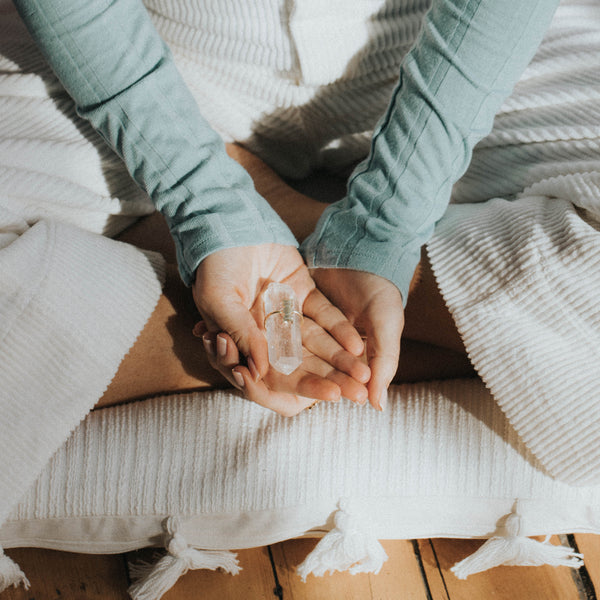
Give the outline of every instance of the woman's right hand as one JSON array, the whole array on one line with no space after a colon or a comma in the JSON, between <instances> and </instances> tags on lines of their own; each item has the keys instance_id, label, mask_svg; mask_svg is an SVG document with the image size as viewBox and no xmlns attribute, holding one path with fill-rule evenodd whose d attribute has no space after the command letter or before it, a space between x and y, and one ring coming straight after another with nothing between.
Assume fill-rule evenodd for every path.
<instances>
[{"instance_id":1,"label":"woman's right hand","mask_svg":"<svg viewBox=\"0 0 600 600\"><path fill-rule=\"evenodd\" d=\"M383 410L387 402L387 390L396 373L399 361L401 337L404 325L404 309L401 295L397 287L386 279L372 273L348 269L334 268L318 268L310 270L320 290L340 308L353 325L360 328L366 337L368 364L371 370L371 377L368 383L369 400L372 406L379 410Z\"/></svg>"},{"instance_id":2,"label":"woman's right hand","mask_svg":"<svg viewBox=\"0 0 600 600\"><path fill-rule=\"evenodd\" d=\"M205 331L202 337L211 365L220 372L249 399L286 416L292 416L318 401L338 401L342 396L361 404L366 402L368 395L366 384L370 378L370 370L360 357L365 347L357 331L337 308L332 305L316 287L299 253L294 247L275 244L265 244L255 246L223 249L205 258L197 269L193 292L195 302L204 322ZM282 375L269 366L267 342L264 334L262 296L270 282L286 283L294 289L304 318L302 327L303 345L303 362L291 375Z\"/></svg>"}]
</instances>

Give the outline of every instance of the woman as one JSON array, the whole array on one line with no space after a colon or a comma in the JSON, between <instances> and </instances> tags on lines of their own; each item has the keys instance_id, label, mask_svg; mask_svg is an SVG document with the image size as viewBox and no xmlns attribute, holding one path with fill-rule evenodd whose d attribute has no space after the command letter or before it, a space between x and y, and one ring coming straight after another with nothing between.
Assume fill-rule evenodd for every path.
<instances>
[{"instance_id":1,"label":"woman","mask_svg":"<svg viewBox=\"0 0 600 600\"><path fill-rule=\"evenodd\" d=\"M283 5L239 3L226 15L186 4L147 3L155 22L172 47L186 87L142 4L133 0L110 3L16 2L23 20L85 119L115 148L134 177L165 217L174 239L180 273L192 292L207 331L203 336L210 363L249 398L285 414L295 414L318 399L335 400L342 395L383 409L385 392L396 371L408 289L422 248L444 213L455 183L468 166L474 145L490 131L495 115L532 57L555 12L557 2L440 1L429 3L356 4L351 10L309 2ZM207 118L230 141L241 141L287 175L303 175L309 167L348 165L363 153L377 115L383 114L373 136L369 156L351 176L346 197L320 213L323 207L267 177L261 164L256 184L295 228L295 236L254 190L247 175L228 159L221 141L198 111L198 104ZM312 354L295 377L281 378L269 369L265 343L256 309L265 280L284 280L294 284L314 333L305 332L305 348ZM149 212L147 201L127 187L113 195L110 183L123 182L111 157L100 161L109 197L118 199L117 218L99 228L113 234L121 230L127 218ZM116 346L95 387L80 385L86 397L66 422L70 427L99 397L141 325L137 324ZM460 351L462 342L446 319L447 337L434 324L424 327L417 317L427 306L413 304L415 317L406 324L412 337ZM155 321L164 341L172 310L163 299L130 356L120 366L126 374L129 360L145 360ZM117 301L119 324L141 310L131 298L145 297L144 320L155 297L142 281L126 302ZM444 258L439 250L433 267L446 286L476 291L466 272L459 281L451 268L442 269ZM447 238L464 239L454 220L430 248L445 249ZM199 377L180 371L166 390L194 386ZM73 111L58 88L50 84L57 113ZM540 458L555 459L544 440L526 439ZM467 176L462 191L473 192L489 172ZM105 277L109 280L132 270L126 256ZM364 348L352 323L367 337L368 369L356 358ZM141 381L138 391L108 393L105 402L145 393ZM433 303L440 301L429 278L421 292ZM308 235L302 247L312 280L294 246L301 235ZM278 194L282 191L296 203L302 201L302 217ZM111 245L97 269L123 250ZM107 317L95 309L93 336ZM20 240L39 213L19 225ZM232 148L252 169L255 158ZM73 363L71 386L82 366L73 357ZM77 134L85 138L91 134L79 121ZM313 287L312 279L336 308L332 307ZM74 214L71 205L51 215ZM194 352L175 344L175 354ZM447 319L440 302L434 314ZM72 339L67 357L77 356ZM516 186L514 177L497 177ZM128 285L114 284L119 295Z\"/></svg>"}]
</instances>

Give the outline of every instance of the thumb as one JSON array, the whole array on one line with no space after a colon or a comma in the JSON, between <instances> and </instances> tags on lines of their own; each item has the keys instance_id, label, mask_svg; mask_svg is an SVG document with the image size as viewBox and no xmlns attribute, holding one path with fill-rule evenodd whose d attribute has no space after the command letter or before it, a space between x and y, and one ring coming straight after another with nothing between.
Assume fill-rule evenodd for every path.
<instances>
[{"instance_id":1,"label":"thumb","mask_svg":"<svg viewBox=\"0 0 600 600\"><path fill-rule=\"evenodd\" d=\"M221 300L217 309L205 317L208 329L213 331L226 332L232 339L241 354L248 359L252 359L261 378L265 376L269 368L267 341L264 334L257 324L252 314L239 298L235 297Z\"/></svg>"},{"instance_id":2,"label":"thumb","mask_svg":"<svg viewBox=\"0 0 600 600\"><path fill-rule=\"evenodd\" d=\"M379 410L384 410L387 402L387 390L397 371L400 352L400 343L404 320L402 310L386 311L373 310L366 321L365 326L367 338L367 352L368 364L371 371L371 378L368 384L369 400L373 407Z\"/></svg>"}]
</instances>

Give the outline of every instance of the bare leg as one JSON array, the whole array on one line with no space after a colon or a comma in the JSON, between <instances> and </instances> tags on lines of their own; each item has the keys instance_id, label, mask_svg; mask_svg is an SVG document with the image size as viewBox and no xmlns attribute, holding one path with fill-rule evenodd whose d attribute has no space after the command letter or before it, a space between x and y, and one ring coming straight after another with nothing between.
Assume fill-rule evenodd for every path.
<instances>
[{"instance_id":1,"label":"bare leg","mask_svg":"<svg viewBox=\"0 0 600 600\"><path fill-rule=\"evenodd\" d=\"M174 250L169 232L162 216L157 213L142 220L121 235L120 239L147 249L162 251L168 262L166 284L155 310L135 343L123 360L116 375L96 407L101 407L170 392L221 387L229 385L209 364L206 359L201 340L194 337L191 332L194 324L199 318L189 289L182 283L174 263Z\"/></svg>"},{"instance_id":2,"label":"bare leg","mask_svg":"<svg viewBox=\"0 0 600 600\"><path fill-rule=\"evenodd\" d=\"M116 375L97 407L108 406L154 395L198 389L203 390L228 386L227 382L207 363L201 341L191 334L192 327L199 317L190 293L180 280L176 270L174 248L166 225L161 215L155 214L144 219L124 232L119 239L144 248L161 252L169 264L166 286L155 310L135 344L124 358ZM420 271L413 281L406 312L406 323L400 365L396 381L414 381L469 376L474 374L457 331L441 297L426 259L423 259ZM267 199L300 241L304 239L313 229L325 205L291 188L257 157L237 146L229 146L228 152L249 171L259 192Z\"/></svg>"},{"instance_id":3,"label":"bare leg","mask_svg":"<svg viewBox=\"0 0 600 600\"><path fill-rule=\"evenodd\" d=\"M453 320L446 307L436 282L425 252L423 252L419 268L413 279L405 312L405 322L399 368L395 378L395 382L409 382L462 377L474 377L476 373L468 358L464 345Z\"/></svg>"}]
</instances>

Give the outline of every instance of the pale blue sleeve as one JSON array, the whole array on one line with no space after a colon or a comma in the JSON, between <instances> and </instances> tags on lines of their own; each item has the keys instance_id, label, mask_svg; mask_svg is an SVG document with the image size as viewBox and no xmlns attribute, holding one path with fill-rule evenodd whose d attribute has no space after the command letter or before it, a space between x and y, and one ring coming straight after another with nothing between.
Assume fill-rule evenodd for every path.
<instances>
[{"instance_id":1,"label":"pale blue sleeve","mask_svg":"<svg viewBox=\"0 0 600 600\"><path fill-rule=\"evenodd\" d=\"M385 277L397 286L406 302L410 281L420 257L421 246L429 239L448 205L452 186L466 170L475 144L491 130L494 116L533 56L557 8L558 0L434 0L418 39L401 66L400 77L387 111L375 129L369 156L350 177L346 197L327 208L314 231L301 247L309 267L338 267L366 271Z\"/></svg>"},{"instance_id":2,"label":"pale blue sleeve","mask_svg":"<svg viewBox=\"0 0 600 600\"><path fill-rule=\"evenodd\" d=\"M60 80L75 101L78 113L90 122L123 159L131 175L148 193L157 207L165 216L175 241L180 272L184 281L189 285L201 260L213 252L228 247L273 243L297 245L293 235L268 204L255 190L250 177L241 166L227 156L223 142L202 117L194 100L175 67L169 51L155 29L141 0L15 0L16 5L29 30Z\"/></svg>"}]
</instances>

